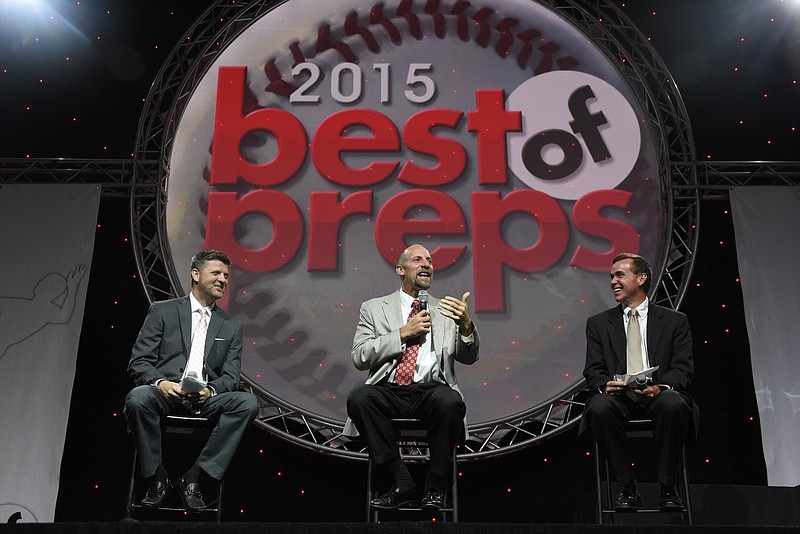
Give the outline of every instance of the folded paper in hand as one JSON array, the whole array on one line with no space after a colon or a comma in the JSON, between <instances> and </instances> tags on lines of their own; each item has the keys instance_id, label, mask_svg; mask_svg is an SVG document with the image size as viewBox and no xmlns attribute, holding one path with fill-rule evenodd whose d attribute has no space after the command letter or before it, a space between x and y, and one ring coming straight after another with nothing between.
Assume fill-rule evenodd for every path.
<instances>
[{"instance_id":1,"label":"folded paper in hand","mask_svg":"<svg viewBox=\"0 0 800 534\"><path fill-rule=\"evenodd\" d=\"M631 375L626 374L624 375L614 375L614 379L618 381L624 382L626 386L631 384L638 385L644 385L653 374L660 366L656 366L644 370L639 373Z\"/></svg>"},{"instance_id":2,"label":"folded paper in hand","mask_svg":"<svg viewBox=\"0 0 800 534\"><path fill-rule=\"evenodd\" d=\"M201 391L207 386L207 382L199 379L195 376L190 376L185 377L180 381L179 386L184 392L191 393L196 393Z\"/></svg>"}]
</instances>

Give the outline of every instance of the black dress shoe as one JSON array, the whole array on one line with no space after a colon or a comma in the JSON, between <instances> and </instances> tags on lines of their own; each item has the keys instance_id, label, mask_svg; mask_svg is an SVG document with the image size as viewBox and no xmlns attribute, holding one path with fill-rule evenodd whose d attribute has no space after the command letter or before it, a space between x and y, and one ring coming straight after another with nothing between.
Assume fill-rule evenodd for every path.
<instances>
[{"instance_id":1,"label":"black dress shoe","mask_svg":"<svg viewBox=\"0 0 800 534\"><path fill-rule=\"evenodd\" d=\"M634 483L627 484L621 488L620 493L614 504L614 509L621 512L638 510L641 506L641 498L638 489Z\"/></svg>"},{"instance_id":2,"label":"black dress shoe","mask_svg":"<svg viewBox=\"0 0 800 534\"><path fill-rule=\"evenodd\" d=\"M141 502L141 506L154 508L159 507L165 499L167 493L171 486L168 480L162 482L157 480L152 483L148 488L146 494Z\"/></svg>"},{"instance_id":3,"label":"black dress shoe","mask_svg":"<svg viewBox=\"0 0 800 534\"><path fill-rule=\"evenodd\" d=\"M386 510L392 510L397 509L413 501L419 497L419 491L417 486L401 492L397 486L393 486L390 490L374 499L370 503L371 507Z\"/></svg>"},{"instance_id":4,"label":"black dress shoe","mask_svg":"<svg viewBox=\"0 0 800 534\"><path fill-rule=\"evenodd\" d=\"M205 510L206 506L204 502L200 488L200 484L195 482L187 483L183 477L179 481L179 493L182 501L186 509L197 512Z\"/></svg>"},{"instance_id":5,"label":"black dress shoe","mask_svg":"<svg viewBox=\"0 0 800 534\"><path fill-rule=\"evenodd\" d=\"M671 485L667 485L659 484L660 488L660 493L659 510L664 511L681 511L684 509L684 505L675 487Z\"/></svg>"},{"instance_id":6,"label":"black dress shoe","mask_svg":"<svg viewBox=\"0 0 800 534\"><path fill-rule=\"evenodd\" d=\"M426 510L441 510L444 506L444 493L437 488L426 488L420 504L420 508Z\"/></svg>"}]
</instances>

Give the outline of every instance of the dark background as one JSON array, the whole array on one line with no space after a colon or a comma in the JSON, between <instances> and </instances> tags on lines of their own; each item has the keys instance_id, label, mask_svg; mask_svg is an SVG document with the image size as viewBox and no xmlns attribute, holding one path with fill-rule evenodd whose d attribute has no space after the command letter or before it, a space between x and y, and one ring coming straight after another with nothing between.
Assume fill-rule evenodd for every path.
<instances>
[{"instance_id":1,"label":"dark background","mask_svg":"<svg viewBox=\"0 0 800 534\"><path fill-rule=\"evenodd\" d=\"M20 16L0 2L0 158L131 158L143 101L164 59L208 4L201 0L68 0L49 0L50 14L36 21L31 10ZM799 144L800 6L791 0L634 0L617 3L647 36L671 70L685 100L695 137L699 161L797 160ZM121 412L122 400L132 384L124 369L148 304L136 271L131 243L127 199L102 198L56 509L56 521L105 521L123 518L132 448ZM692 392L703 412L700 434L688 451L692 483L766 485L766 478L729 203L725 197L702 201L700 240L693 278L681 308L689 317L695 341L696 374ZM251 427L226 478L225 520L251 521L360 521L364 519L366 464L322 455L291 444ZM571 430L547 442L499 458L460 464L461 521L497 522L574 522L576 502L593 490L591 444Z\"/></svg>"}]
</instances>

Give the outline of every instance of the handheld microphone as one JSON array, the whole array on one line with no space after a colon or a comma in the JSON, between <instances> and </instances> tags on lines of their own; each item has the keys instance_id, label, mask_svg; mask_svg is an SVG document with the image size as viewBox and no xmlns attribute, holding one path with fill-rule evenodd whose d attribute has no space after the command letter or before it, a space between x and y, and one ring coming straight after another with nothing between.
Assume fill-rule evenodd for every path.
<instances>
[{"instance_id":1,"label":"handheld microphone","mask_svg":"<svg viewBox=\"0 0 800 534\"><path fill-rule=\"evenodd\" d=\"M635 382L637 386L636 389L645 389L648 383L648 378L643 376L636 376L635 378Z\"/></svg>"},{"instance_id":2,"label":"handheld microphone","mask_svg":"<svg viewBox=\"0 0 800 534\"><path fill-rule=\"evenodd\" d=\"M428 294L426 290L420 290L418 294L418 298L420 305L420 311L427 310L428 308Z\"/></svg>"}]
</instances>

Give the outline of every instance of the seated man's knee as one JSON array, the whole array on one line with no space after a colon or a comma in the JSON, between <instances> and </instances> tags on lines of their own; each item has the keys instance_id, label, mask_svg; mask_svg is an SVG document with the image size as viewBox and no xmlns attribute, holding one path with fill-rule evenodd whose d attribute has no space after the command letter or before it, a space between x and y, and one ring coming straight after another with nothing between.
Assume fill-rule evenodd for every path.
<instances>
[{"instance_id":1,"label":"seated man's knee","mask_svg":"<svg viewBox=\"0 0 800 534\"><path fill-rule=\"evenodd\" d=\"M149 405L155 400L153 395L156 394L162 395L158 389L151 386L138 386L134 388L126 395L124 405L124 412L129 413L140 410Z\"/></svg>"},{"instance_id":2,"label":"seated man's knee","mask_svg":"<svg viewBox=\"0 0 800 534\"><path fill-rule=\"evenodd\" d=\"M258 402L257 398L253 395L245 392L241 392L241 405L243 410L249 415L251 420L254 419L257 414L258 410Z\"/></svg>"},{"instance_id":3,"label":"seated man's knee","mask_svg":"<svg viewBox=\"0 0 800 534\"><path fill-rule=\"evenodd\" d=\"M243 391L234 391L219 394L218 396L222 412L242 414L252 420L258 412L258 402L255 396L250 393Z\"/></svg>"},{"instance_id":4,"label":"seated man's knee","mask_svg":"<svg viewBox=\"0 0 800 534\"><path fill-rule=\"evenodd\" d=\"M658 410L663 413L673 413L690 412L691 408L684 398L679 392L672 390L665 390L658 395L657 400L658 400L657 407Z\"/></svg>"},{"instance_id":5,"label":"seated man's knee","mask_svg":"<svg viewBox=\"0 0 800 534\"><path fill-rule=\"evenodd\" d=\"M460 394L455 390L449 387L440 387L437 391L434 401L436 408L439 412L454 416L461 419L466 415L466 406Z\"/></svg>"},{"instance_id":6,"label":"seated man's knee","mask_svg":"<svg viewBox=\"0 0 800 534\"><path fill-rule=\"evenodd\" d=\"M610 394L596 394L590 398L585 407L585 411L593 415L602 415L610 413L614 410L614 400Z\"/></svg>"},{"instance_id":7,"label":"seated man's knee","mask_svg":"<svg viewBox=\"0 0 800 534\"><path fill-rule=\"evenodd\" d=\"M616 402L618 401L608 394L597 394L590 398L584 409L584 415L588 420L594 424L602 424L603 422L621 416Z\"/></svg>"},{"instance_id":8,"label":"seated man's knee","mask_svg":"<svg viewBox=\"0 0 800 534\"><path fill-rule=\"evenodd\" d=\"M351 413L351 410L357 410L367 402L368 403L375 386L361 385L350 392L348 396L346 404L348 413Z\"/></svg>"}]
</instances>

